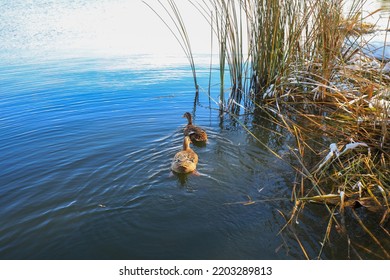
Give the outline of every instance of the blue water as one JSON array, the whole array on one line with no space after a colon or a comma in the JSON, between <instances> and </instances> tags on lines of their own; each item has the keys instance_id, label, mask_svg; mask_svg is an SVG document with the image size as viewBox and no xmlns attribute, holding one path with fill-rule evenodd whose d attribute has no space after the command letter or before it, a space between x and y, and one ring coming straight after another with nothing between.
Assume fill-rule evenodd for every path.
<instances>
[{"instance_id":1,"label":"blue water","mask_svg":"<svg viewBox=\"0 0 390 280\"><path fill-rule=\"evenodd\" d=\"M219 117L218 106L207 94L209 72L205 57L198 57L198 76L201 89L198 103L194 103L195 93L190 69L181 54L168 55L134 54L123 51L123 44L117 41L94 41L87 45L81 44L99 33L80 24L80 30L68 21L58 23L59 19L84 10L89 19L96 13L96 23L103 11L113 3L117 5L131 5L124 1L34 1L2 1L0 5L0 62L0 259L300 259L305 258L295 238L289 231L279 232L286 222L281 212L287 217L292 208L290 199L295 173L287 163L291 157L288 146L292 143L271 132L276 129L272 123L247 117L239 119L262 141L287 160L278 160L229 116ZM198 170L201 176L171 176L169 168L174 154L181 149L183 137L182 130L186 123L182 116L187 111L193 113L196 124L204 128L210 137L206 147L193 147L199 156ZM310 256L316 257L326 220L324 210L314 208L301 214L300 239ZM323 252L322 258L345 258L344 251L334 249ZM219 92L218 77L213 74L211 97L217 101ZM245 205L250 199L257 203Z\"/></svg>"},{"instance_id":2,"label":"blue water","mask_svg":"<svg viewBox=\"0 0 390 280\"><path fill-rule=\"evenodd\" d=\"M241 129L229 123L221 124L216 110L210 110L207 95L201 95L200 104L194 108L194 93L191 74L186 65L154 69L150 67L131 68L140 57L97 59L85 58L54 60L11 61L0 67L2 97L0 101L0 176L1 180L0 201L2 218L0 242L0 254L1 258L34 259L119 259L246 258L285 258L274 251L282 241L275 236L283 223L274 221L273 203L246 206L225 204L249 200L248 195L253 199L272 197L285 198L288 194L285 179L290 169L276 160L259 146ZM198 169L202 176L189 176L185 178L170 176L170 163L175 153L180 150L185 119L180 118L185 111L195 112L195 122L206 129L210 139L207 146L196 150L200 158ZM200 69L200 82L208 82L205 68L204 75Z\"/></svg>"}]
</instances>

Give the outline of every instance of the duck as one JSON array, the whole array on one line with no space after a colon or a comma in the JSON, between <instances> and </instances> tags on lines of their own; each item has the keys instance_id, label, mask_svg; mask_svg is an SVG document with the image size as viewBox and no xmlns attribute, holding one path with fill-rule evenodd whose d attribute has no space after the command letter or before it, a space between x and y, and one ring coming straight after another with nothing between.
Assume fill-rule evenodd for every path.
<instances>
[{"instance_id":1,"label":"duck","mask_svg":"<svg viewBox=\"0 0 390 280\"><path fill-rule=\"evenodd\" d=\"M184 129L184 134L185 136L189 136L191 140L193 143L202 142L206 142L208 139L206 132L204 130L197 126L193 125L192 120L192 115L188 112L186 112L183 116L183 118L187 118L188 122L188 123Z\"/></svg>"},{"instance_id":2,"label":"duck","mask_svg":"<svg viewBox=\"0 0 390 280\"><path fill-rule=\"evenodd\" d=\"M191 140L189 136L185 136L183 142L183 150L176 153L173 159L171 167L171 170L177 173L184 174L194 172L196 172L196 168L198 161L198 156L190 147Z\"/></svg>"}]
</instances>

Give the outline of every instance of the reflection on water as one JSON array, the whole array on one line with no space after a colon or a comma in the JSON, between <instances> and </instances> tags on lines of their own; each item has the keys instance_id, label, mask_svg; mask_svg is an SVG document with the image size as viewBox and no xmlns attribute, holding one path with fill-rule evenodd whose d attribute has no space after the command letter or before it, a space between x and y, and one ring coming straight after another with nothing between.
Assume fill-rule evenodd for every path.
<instances>
[{"instance_id":1,"label":"reflection on water","mask_svg":"<svg viewBox=\"0 0 390 280\"><path fill-rule=\"evenodd\" d=\"M200 95L199 105L194 107L194 92L191 74L184 59L178 56L122 55L99 56L83 52L82 45L65 48L70 39L88 40L89 36L78 38L70 19L85 11L92 18L94 11L108 20L108 14L99 14L104 9L94 1L17 1L0 5L0 41L4 43L0 48L0 156L0 200L2 221L0 227L0 259L299 259L303 258L300 247L293 240L277 234L285 222L279 211L287 213L293 208L289 200L294 173L287 164L277 159L261 146L238 125L227 117L221 122L217 111L209 108L209 98L204 94ZM181 117L186 110L193 112L196 124L208 130L209 142L205 147L194 147L199 156L198 170L202 175L170 176L170 163L175 153L181 149L183 136L182 129L187 122ZM246 120L254 134L284 157L289 158L288 146L272 133L272 123L263 122L258 128L251 125L252 120L249 116ZM314 209L301 216L308 221L302 231L310 232L301 239L309 255L315 256L318 251L318 216ZM208 66L198 68L200 85L208 85ZM326 258L343 255L336 249L321 256ZM100 1L104 7L110 7L110 1ZM81 28L83 36L87 33L88 25ZM45 22L57 22L46 27ZM247 201L258 201L246 205Z\"/></svg>"}]
</instances>

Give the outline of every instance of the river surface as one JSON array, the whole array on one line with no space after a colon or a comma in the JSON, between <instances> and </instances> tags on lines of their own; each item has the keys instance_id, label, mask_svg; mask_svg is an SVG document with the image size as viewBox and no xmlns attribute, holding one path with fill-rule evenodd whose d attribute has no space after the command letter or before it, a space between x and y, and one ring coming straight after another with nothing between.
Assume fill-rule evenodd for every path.
<instances>
[{"instance_id":1,"label":"river surface","mask_svg":"<svg viewBox=\"0 0 390 280\"><path fill-rule=\"evenodd\" d=\"M196 104L191 72L182 54L172 55L131 53L132 46L142 49L141 39L130 36L125 42L120 40L130 27L123 27L118 18L126 18L125 8L134 13L130 1L0 1L0 186L0 259L303 259L304 255L292 234L278 234L285 223L282 213L288 215L293 206L290 199L295 173L286 161L279 160L255 140L233 119L226 116L221 119L215 103L202 91ZM172 157L181 149L186 120L181 117L187 111L194 114L195 123L207 131L210 140L205 147L193 147L199 156L199 175L178 176L169 174ZM322 239L326 211L314 207L301 215L300 240L311 257L315 258L319 250L318 240ZM256 128L250 118L238 120L247 123L253 133L283 157L290 157L288 143L279 141L279 136L271 132L275 128L266 123ZM208 59L199 55L198 77L201 88L207 88L209 81ZM323 251L322 258L346 258L345 253L335 247ZM219 86L212 89L212 98L217 99ZM112 28L106 24L115 18ZM215 74L211 84L218 84Z\"/></svg>"}]
</instances>

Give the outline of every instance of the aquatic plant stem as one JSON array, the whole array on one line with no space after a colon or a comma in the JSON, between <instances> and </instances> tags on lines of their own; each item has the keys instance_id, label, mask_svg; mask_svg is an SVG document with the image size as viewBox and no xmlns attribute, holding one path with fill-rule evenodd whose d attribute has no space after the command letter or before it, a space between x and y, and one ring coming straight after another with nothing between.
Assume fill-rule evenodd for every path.
<instances>
[{"instance_id":1,"label":"aquatic plant stem","mask_svg":"<svg viewBox=\"0 0 390 280\"><path fill-rule=\"evenodd\" d=\"M173 27L150 5L145 1L141 1L146 5L153 11L164 24L172 34L176 40L179 44L185 54L190 65L193 77L195 89L197 95L199 92L199 86L197 81L196 68L195 64L189 36L183 19L181 16L180 11L176 4L174 0L166 0L171 10L170 10L159 0L158 2L164 10L173 23Z\"/></svg>"}]
</instances>

